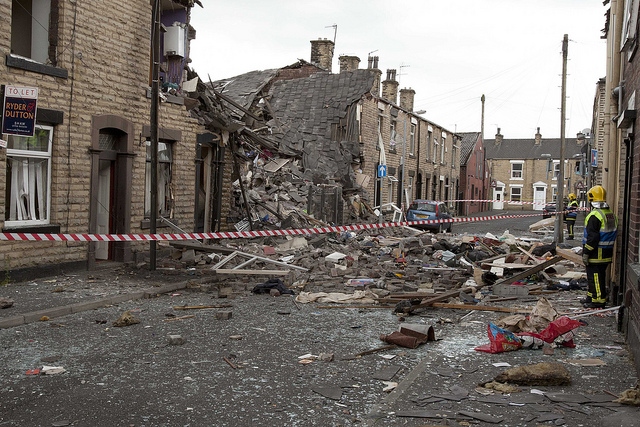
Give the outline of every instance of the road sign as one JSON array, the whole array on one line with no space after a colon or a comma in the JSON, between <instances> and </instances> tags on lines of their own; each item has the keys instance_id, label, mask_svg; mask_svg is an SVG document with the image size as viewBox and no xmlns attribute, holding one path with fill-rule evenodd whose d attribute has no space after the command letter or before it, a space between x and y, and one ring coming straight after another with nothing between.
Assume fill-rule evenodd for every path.
<instances>
[{"instance_id":1,"label":"road sign","mask_svg":"<svg viewBox=\"0 0 640 427\"><path fill-rule=\"evenodd\" d=\"M387 175L387 166L383 164L379 165L378 166L377 173L377 177L380 178L386 177Z\"/></svg>"}]
</instances>

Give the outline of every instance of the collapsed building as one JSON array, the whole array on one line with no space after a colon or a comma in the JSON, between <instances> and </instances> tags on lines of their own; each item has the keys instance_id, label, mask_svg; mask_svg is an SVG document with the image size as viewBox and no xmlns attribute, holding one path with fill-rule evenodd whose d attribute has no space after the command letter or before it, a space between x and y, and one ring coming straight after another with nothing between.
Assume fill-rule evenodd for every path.
<instances>
[{"instance_id":1,"label":"collapsed building","mask_svg":"<svg viewBox=\"0 0 640 427\"><path fill-rule=\"evenodd\" d=\"M324 39L312 41L311 62L300 60L284 68L250 72L227 79L199 83L197 95L200 103L191 111L213 135L217 151L225 148L233 153L231 159L218 152L216 167L210 168L217 177L210 180L218 185L207 198L209 206L219 206L204 210L206 217L198 231L227 229L286 228L376 220L374 213L394 212L402 204L402 197L410 199L424 197L450 199L455 193L452 183L457 183L459 174L458 137L412 113L414 91L403 89L397 106L398 84L395 80L395 70L388 70L387 80L382 82L377 57L369 58L369 68L359 69L359 57L340 56L340 74L331 73L333 42ZM379 164L388 166L388 176L376 176ZM435 159L420 166L420 157L431 157ZM402 135L397 131L402 125L404 130ZM425 146L420 156L421 140ZM441 166L445 173L435 171Z\"/></svg>"}]
</instances>

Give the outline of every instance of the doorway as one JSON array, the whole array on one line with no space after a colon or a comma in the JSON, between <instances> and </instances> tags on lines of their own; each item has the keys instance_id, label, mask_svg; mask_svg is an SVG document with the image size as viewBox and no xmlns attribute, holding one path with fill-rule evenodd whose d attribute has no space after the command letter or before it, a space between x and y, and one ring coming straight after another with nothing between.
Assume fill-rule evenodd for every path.
<instances>
[{"instance_id":1,"label":"doorway","mask_svg":"<svg viewBox=\"0 0 640 427\"><path fill-rule=\"evenodd\" d=\"M546 196L547 184L539 181L533 184L533 210L539 211L543 209L546 203Z\"/></svg>"},{"instance_id":2,"label":"doorway","mask_svg":"<svg viewBox=\"0 0 640 427\"><path fill-rule=\"evenodd\" d=\"M97 225L96 232L99 234L110 234L113 232L112 227L111 215L112 207L112 195L111 190L113 187L113 162L109 160L99 160L99 168L97 202ZM110 259L110 242L106 241L96 242L95 260L105 260Z\"/></svg>"},{"instance_id":3,"label":"doorway","mask_svg":"<svg viewBox=\"0 0 640 427\"><path fill-rule=\"evenodd\" d=\"M500 210L504 209L504 191L505 185L501 182L497 182L493 190L493 203L492 210Z\"/></svg>"},{"instance_id":4,"label":"doorway","mask_svg":"<svg viewBox=\"0 0 640 427\"><path fill-rule=\"evenodd\" d=\"M130 233L132 186L132 174L134 153L133 152L133 124L124 118L110 115L92 117L91 179L89 209L89 234L125 234ZM127 262L132 260L131 244L129 242L99 241L89 243L88 252L88 269L95 268L96 261L104 261L109 260L121 262Z\"/></svg>"}]
</instances>

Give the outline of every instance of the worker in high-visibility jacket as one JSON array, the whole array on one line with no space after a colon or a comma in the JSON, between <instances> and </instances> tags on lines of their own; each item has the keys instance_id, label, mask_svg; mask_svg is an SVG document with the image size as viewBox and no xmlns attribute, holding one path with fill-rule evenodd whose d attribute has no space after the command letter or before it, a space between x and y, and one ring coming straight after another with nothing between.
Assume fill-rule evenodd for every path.
<instances>
[{"instance_id":1,"label":"worker in high-visibility jacket","mask_svg":"<svg viewBox=\"0 0 640 427\"><path fill-rule=\"evenodd\" d=\"M577 217L579 205L578 204L576 195L573 193L569 193L568 196L569 203L565 209L564 219L566 224L567 224L568 240L574 240L574 227Z\"/></svg>"},{"instance_id":2,"label":"worker in high-visibility jacket","mask_svg":"<svg viewBox=\"0 0 640 427\"><path fill-rule=\"evenodd\" d=\"M607 269L612 261L615 241L617 234L617 218L606 202L606 191L601 185L597 185L588 190L587 197L592 209L586 216L584 229L582 258L586 268L588 286L587 297L582 302L585 308L605 308L607 293L606 285Z\"/></svg>"}]
</instances>

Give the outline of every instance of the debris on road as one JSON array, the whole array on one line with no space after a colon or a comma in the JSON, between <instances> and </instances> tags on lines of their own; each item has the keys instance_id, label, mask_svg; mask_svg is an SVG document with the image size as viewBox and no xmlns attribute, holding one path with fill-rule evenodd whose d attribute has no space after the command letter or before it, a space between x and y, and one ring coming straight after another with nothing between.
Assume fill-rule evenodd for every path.
<instances>
[{"instance_id":1,"label":"debris on road","mask_svg":"<svg viewBox=\"0 0 640 427\"><path fill-rule=\"evenodd\" d=\"M140 320L133 315L130 311L125 311L117 320L113 322L113 326L116 327L122 327L129 326L131 325L140 323Z\"/></svg>"},{"instance_id":2,"label":"debris on road","mask_svg":"<svg viewBox=\"0 0 640 427\"><path fill-rule=\"evenodd\" d=\"M571 382L571 377L569 372L566 367L559 363L549 362L544 362L535 364L510 368L493 378L496 382L513 384L525 386L552 386L569 385Z\"/></svg>"}]
</instances>

